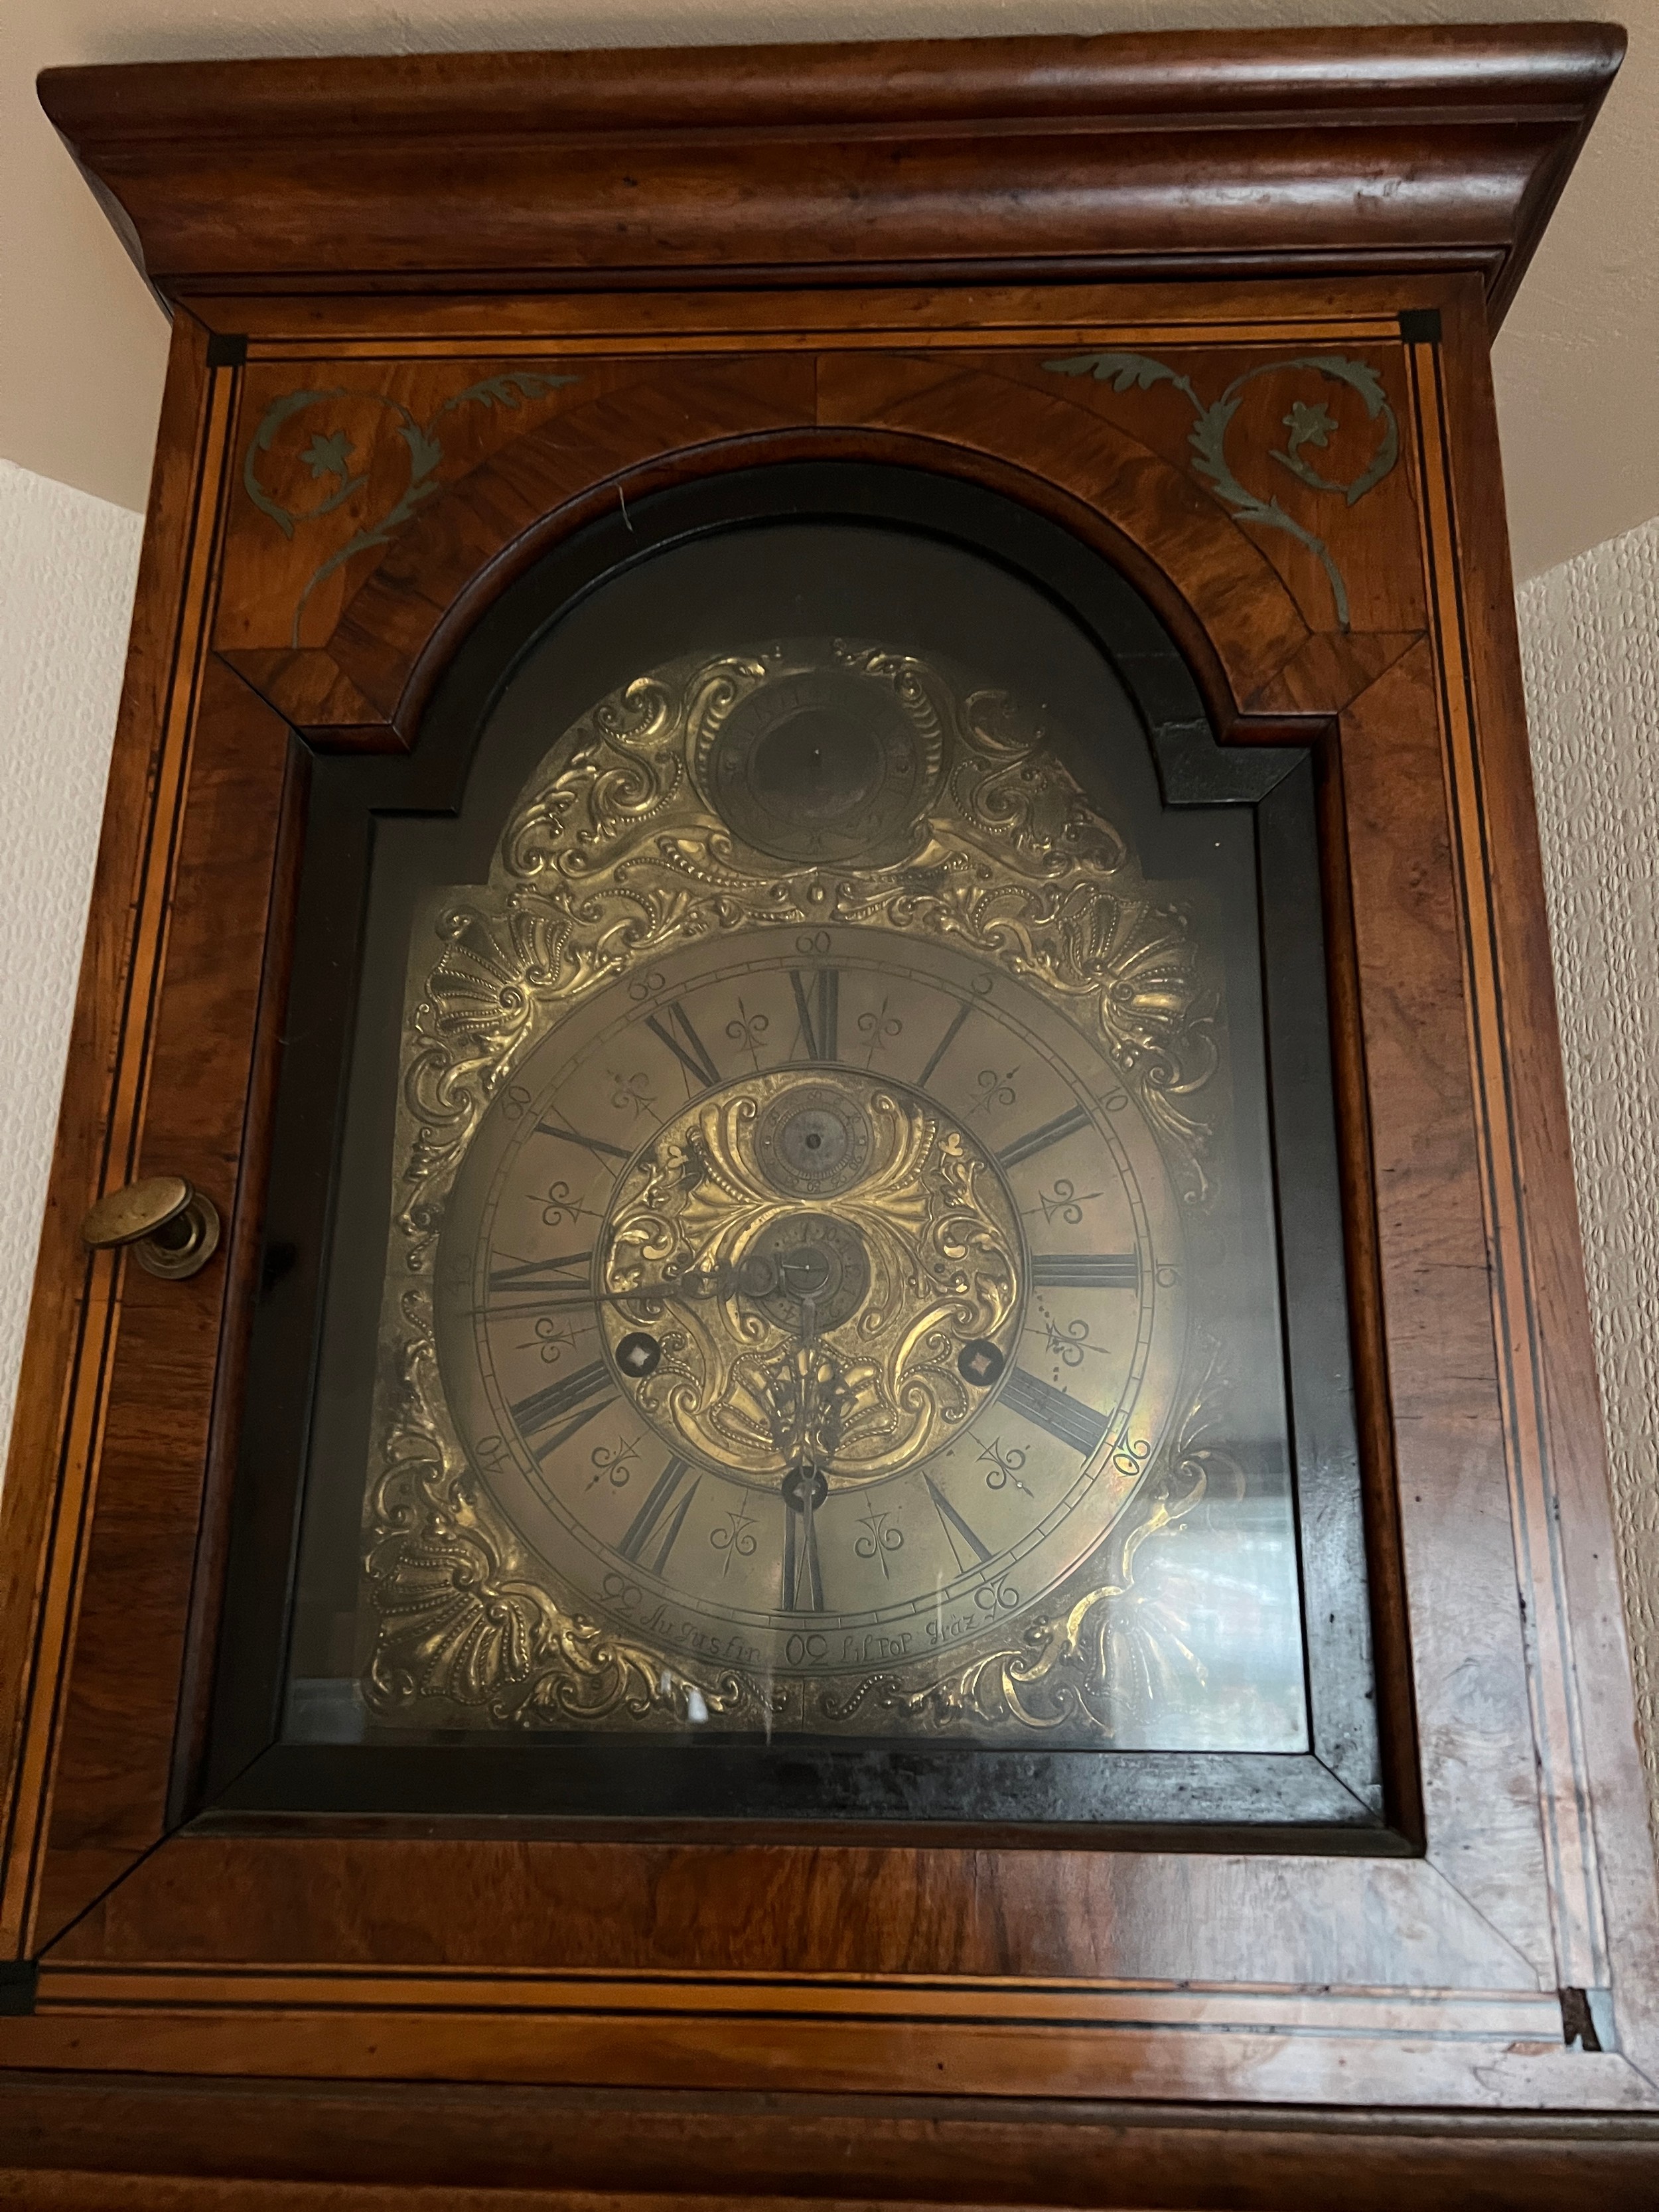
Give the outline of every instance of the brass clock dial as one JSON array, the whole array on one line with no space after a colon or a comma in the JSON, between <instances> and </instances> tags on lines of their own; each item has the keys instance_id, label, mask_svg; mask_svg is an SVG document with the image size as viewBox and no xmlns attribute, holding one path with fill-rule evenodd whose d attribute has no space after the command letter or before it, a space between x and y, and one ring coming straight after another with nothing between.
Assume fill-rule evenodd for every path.
<instances>
[{"instance_id":1,"label":"brass clock dial","mask_svg":"<svg viewBox=\"0 0 1659 2212\"><path fill-rule=\"evenodd\" d=\"M448 943L410 1022L404 1266L431 1269L431 1354L406 1334L413 1292L397 1307L426 1432L455 1469L456 1535L421 1547L384 1516L369 1559L383 1590L382 1703L401 1687L385 1663L441 1561L488 1558L499 1595L443 1687L497 1717L927 1729L971 1710L989 1730L1091 1720L1088 1651L1124 1557L1120 1523L1168 1457L1192 1395L1194 1336L1184 1222L1206 1193L1205 1130L1188 1103L1214 1066L1214 1015L1181 918L1147 898L1122 843L1000 698L962 697L942 672L868 649L825 645L659 673L592 717L507 828L492 902L444 917Z\"/></svg>"},{"instance_id":2,"label":"brass clock dial","mask_svg":"<svg viewBox=\"0 0 1659 2212\"><path fill-rule=\"evenodd\" d=\"M592 1607L649 1632L684 1661L711 1655L767 1674L867 1673L872 1663L922 1659L1001 1624L1056 1589L1109 1529L1168 1422L1185 1342L1180 1213L1155 1144L1104 1055L1028 988L954 952L854 928L811 933L808 952L734 940L663 963L618 1010L601 997L547 1041L482 1125L452 1200L439 1275L439 1346L453 1413L517 1524Z\"/></svg>"}]
</instances>

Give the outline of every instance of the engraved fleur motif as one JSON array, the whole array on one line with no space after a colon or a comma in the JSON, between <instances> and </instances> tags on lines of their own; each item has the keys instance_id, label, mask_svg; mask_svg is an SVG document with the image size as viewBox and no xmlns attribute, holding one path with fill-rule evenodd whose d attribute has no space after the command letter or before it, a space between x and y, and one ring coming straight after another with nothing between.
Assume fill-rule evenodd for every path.
<instances>
[{"instance_id":1,"label":"engraved fleur motif","mask_svg":"<svg viewBox=\"0 0 1659 2212\"><path fill-rule=\"evenodd\" d=\"M1207 1370L1188 1407L1170 1452L1142 1492L1139 1514L1115 1537L1100 1570L1104 1578L1075 1595L1063 1611L1029 1624L1017 1641L975 1655L967 1666L942 1674L918 1690L893 1679L868 1680L843 1704L830 1700L831 1718L848 1719L860 1707L890 1711L948 1729L976 1728L1008 1720L1034 1731L1050 1732L1082 1723L1110 1740L1133 1715L1190 1705L1206 1686L1206 1669L1194 1644L1192 1626L1144 1569L1146 1559L1176 1538L1200 1509L1237 1501L1247 1487L1239 1462L1213 1443L1217 1416L1232 1386L1212 1341Z\"/></svg>"}]
</instances>

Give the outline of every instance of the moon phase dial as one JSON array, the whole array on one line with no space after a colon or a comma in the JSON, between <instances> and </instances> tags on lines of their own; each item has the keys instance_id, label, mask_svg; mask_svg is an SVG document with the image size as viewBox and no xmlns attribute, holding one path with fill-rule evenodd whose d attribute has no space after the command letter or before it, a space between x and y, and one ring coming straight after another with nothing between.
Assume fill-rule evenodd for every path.
<instances>
[{"instance_id":1,"label":"moon phase dial","mask_svg":"<svg viewBox=\"0 0 1659 2212\"><path fill-rule=\"evenodd\" d=\"M599 1243L606 1345L641 1414L675 1449L769 1487L800 1464L818 1467L836 1488L895 1474L936 1452L986 1396L961 1364L964 1346L988 1346L999 1371L1018 1332L1024 1298L1023 1242L1015 1200L994 1158L930 1098L848 1070L833 1085L793 1073L761 1074L700 1099L667 1123L620 1175ZM636 1344L647 1330L663 1346L660 1359L641 1373Z\"/></svg>"}]
</instances>

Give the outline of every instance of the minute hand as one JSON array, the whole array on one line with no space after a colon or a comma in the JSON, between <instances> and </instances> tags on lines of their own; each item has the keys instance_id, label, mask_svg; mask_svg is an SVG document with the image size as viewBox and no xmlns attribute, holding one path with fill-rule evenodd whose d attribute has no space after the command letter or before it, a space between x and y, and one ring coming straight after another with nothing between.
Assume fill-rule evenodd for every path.
<instances>
[{"instance_id":1,"label":"minute hand","mask_svg":"<svg viewBox=\"0 0 1659 2212\"><path fill-rule=\"evenodd\" d=\"M732 1268L722 1268L710 1273L641 1284L621 1291L596 1291L583 1285L562 1285L526 1296L517 1303L492 1302L488 1310L495 1316L541 1314L604 1306L624 1306L647 1300L705 1299L737 1295L765 1296L772 1286L770 1282L747 1279Z\"/></svg>"},{"instance_id":2,"label":"minute hand","mask_svg":"<svg viewBox=\"0 0 1659 2212\"><path fill-rule=\"evenodd\" d=\"M802 1455L784 1475L781 1487L787 1511L782 1602L784 1611L823 1611L823 1604L822 1573L816 1534L815 1512L827 1493L830 1456L822 1446L817 1376L817 1300L804 1297L795 1351L797 1392L793 1431Z\"/></svg>"}]
</instances>

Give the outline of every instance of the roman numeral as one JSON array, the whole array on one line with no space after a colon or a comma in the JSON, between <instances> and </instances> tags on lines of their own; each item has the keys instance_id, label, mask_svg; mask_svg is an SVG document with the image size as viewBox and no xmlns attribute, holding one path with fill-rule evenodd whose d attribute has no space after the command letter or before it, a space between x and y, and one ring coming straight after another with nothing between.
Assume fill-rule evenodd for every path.
<instances>
[{"instance_id":1,"label":"roman numeral","mask_svg":"<svg viewBox=\"0 0 1659 2212\"><path fill-rule=\"evenodd\" d=\"M664 1010L666 1019L655 1013L647 1018L646 1025L674 1054L685 1072L689 1096L693 1090L714 1086L720 1079L720 1073L679 1002L673 1002Z\"/></svg>"},{"instance_id":2,"label":"roman numeral","mask_svg":"<svg viewBox=\"0 0 1659 2212\"><path fill-rule=\"evenodd\" d=\"M808 1060L830 1062L837 1059L838 997L839 972L833 969L817 969L807 978L799 971L789 971L799 1020L799 1036Z\"/></svg>"},{"instance_id":3,"label":"roman numeral","mask_svg":"<svg viewBox=\"0 0 1659 2212\"><path fill-rule=\"evenodd\" d=\"M544 1119L534 1125L537 1133L548 1134L586 1149L604 1164L609 1158L624 1162L629 1156L628 1150L603 1139L588 1136L576 1130L562 1118L556 1120Z\"/></svg>"},{"instance_id":4,"label":"roman numeral","mask_svg":"<svg viewBox=\"0 0 1659 2212\"><path fill-rule=\"evenodd\" d=\"M1109 1421L1093 1409L1016 1365L1006 1378L1001 1394L1001 1403L1086 1457L1097 1448L1108 1432Z\"/></svg>"},{"instance_id":5,"label":"roman numeral","mask_svg":"<svg viewBox=\"0 0 1659 2212\"><path fill-rule=\"evenodd\" d=\"M919 1087L925 1088L974 1010L972 1003L964 1003L959 1008L923 1069L918 1080Z\"/></svg>"},{"instance_id":6,"label":"roman numeral","mask_svg":"<svg viewBox=\"0 0 1659 2212\"><path fill-rule=\"evenodd\" d=\"M982 1567L993 1555L953 1504L948 1500L925 1469L922 1477L951 1548L959 1571L967 1571L970 1559ZM966 1558L961 1547L967 1547Z\"/></svg>"},{"instance_id":7,"label":"roman numeral","mask_svg":"<svg viewBox=\"0 0 1659 2212\"><path fill-rule=\"evenodd\" d=\"M535 1303L525 1310L538 1310L590 1304L594 1301L591 1281L592 1251L562 1255L535 1261L521 1262L492 1269L486 1280L489 1296L508 1293L537 1294Z\"/></svg>"},{"instance_id":8,"label":"roman numeral","mask_svg":"<svg viewBox=\"0 0 1659 2212\"><path fill-rule=\"evenodd\" d=\"M614 1401L615 1394L611 1370L604 1361L596 1361L510 1407L513 1421L526 1438L562 1421L563 1425L532 1449L537 1461L544 1461Z\"/></svg>"},{"instance_id":9,"label":"roman numeral","mask_svg":"<svg viewBox=\"0 0 1659 2212\"><path fill-rule=\"evenodd\" d=\"M1089 1126L1089 1116L1082 1108L1075 1108L1031 1131L999 1152L996 1158L1003 1167L1011 1168L1030 1159L1062 1139Z\"/></svg>"},{"instance_id":10,"label":"roman numeral","mask_svg":"<svg viewBox=\"0 0 1659 2212\"><path fill-rule=\"evenodd\" d=\"M630 1562L659 1576L665 1571L668 1559L681 1530L702 1476L682 1458L671 1458L617 1548Z\"/></svg>"},{"instance_id":11,"label":"roman numeral","mask_svg":"<svg viewBox=\"0 0 1659 2212\"><path fill-rule=\"evenodd\" d=\"M1078 1254L1034 1255L1031 1261L1031 1283L1038 1288L1104 1289L1137 1290L1139 1285L1139 1256L1137 1251L1121 1254Z\"/></svg>"}]
</instances>

